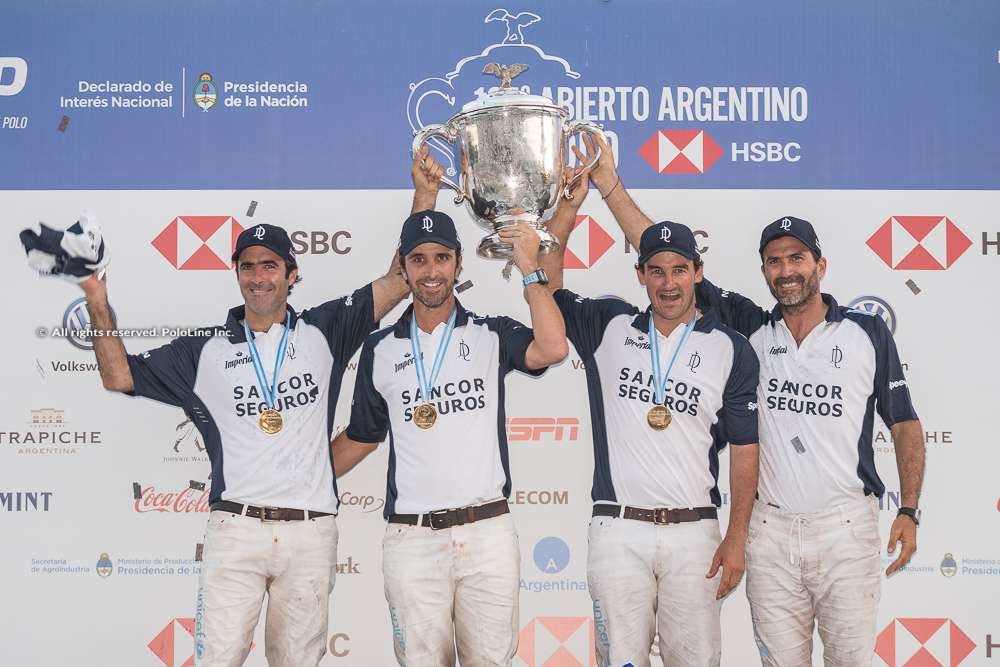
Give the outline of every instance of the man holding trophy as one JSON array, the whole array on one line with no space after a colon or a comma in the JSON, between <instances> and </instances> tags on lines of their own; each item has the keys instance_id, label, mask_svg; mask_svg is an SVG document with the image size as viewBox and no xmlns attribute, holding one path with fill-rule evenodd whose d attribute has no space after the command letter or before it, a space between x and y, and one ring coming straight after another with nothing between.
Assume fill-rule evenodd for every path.
<instances>
[{"instance_id":1,"label":"man holding trophy","mask_svg":"<svg viewBox=\"0 0 1000 667\"><path fill-rule=\"evenodd\" d=\"M695 286L702 278L702 263L692 231L681 223L663 222L646 226L638 243L637 281L646 289L650 304L644 311L616 297L586 298L563 288L563 252L551 253L542 259L570 338L584 363L591 409L595 466L592 496L595 501L589 536L588 577L595 615L598 664L648 666L653 635L658 633L660 654L665 665L719 666L721 658L721 599L739 584L745 566L743 553L758 474L756 395L759 364L745 337L722 324L716 312L695 307ZM548 229L564 248L589 185L582 179L558 209ZM725 540L719 533L718 453L729 443L732 508ZM599 151L590 151L589 162L614 163L603 141ZM606 185L602 195L627 196L616 181Z\"/></svg>"},{"instance_id":2,"label":"man holding trophy","mask_svg":"<svg viewBox=\"0 0 1000 667\"><path fill-rule=\"evenodd\" d=\"M349 427L333 443L334 467L344 475L389 435L389 463L385 517L388 523L383 544L383 571L397 661L409 667L449 667L455 664L455 650L462 665L509 666L517 647L520 554L517 535L507 502L512 487L506 436L504 378L512 369L535 375L566 357L568 348L562 319L538 267L539 237L528 223L517 223L499 231L498 240L510 244L514 263L521 272L534 331L507 317L484 317L468 312L455 297L454 286L461 270L462 250L452 220L444 213L428 210L415 213L404 222L399 245L401 268L414 297L412 305L394 325L372 334L362 347Z\"/></svg>"},{"instance_id":3,"label":"man holding trophy","mask_svg":"<svg viewBox=\"0 0 1000 667\"><path fill-rule=\"evenodd\" d=\"M40 234L28 229L20 234L31 266L44 274L61 276L79 284L86 296L98 366L105 389L181 407L201 433L211 464L211 512L207 526L195 617L195 664L199 667L239 667L249 654L264 596L268 596L264 651L271 667L317 665L326 652L329 602L336 572L338 495L328 453L335 407L347 364L376 323L409 292L394 265L387 274L347 296L298 313L286 302L300 274L289 236L283 228L260 223L239 234L232 257L244 304L229 310L224 324L140 354L127 355L116 327L102 274L109 261L99 224L87 215L63 232L41 225Z\"/></svg>"}]
</instances>

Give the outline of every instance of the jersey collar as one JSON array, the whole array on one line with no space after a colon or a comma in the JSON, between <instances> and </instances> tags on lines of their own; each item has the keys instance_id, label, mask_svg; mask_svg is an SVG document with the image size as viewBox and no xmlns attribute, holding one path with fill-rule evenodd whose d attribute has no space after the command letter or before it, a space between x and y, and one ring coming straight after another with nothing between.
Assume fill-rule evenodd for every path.
<instances>
[{"instance_id":1,"label":"jersey collar","mask_svg":"<svg viewBox=\"0 0 1000 667\"><path fill-rule=\"evenodd\" d=\"M711 331L721 323L717 312L714 308L708 307L706 308L699 308L702 314L695 322L694 331L701 333L707 333ZM640 313L634 317L631 323L633 327L642 332L648 332L649 320L652 306L648 306L646 310Z\"/></svg>"},{"instance_id":2,"label":"jersey collar","mask_svg":"<svg viewBox=\"0 0 1000 667\"><path fill-rule=\"evenodd\" d=\"M241 323L245 316L245 304L229 309L225 327L229 339L231 343L235 344L246 343L246 338L244 329ZM294 330L298 317L297 313L290 305L286 304L286 311L290 313L290 329Z\"/></svg>"},{"instance_id":3,"label":"jersey collar","mask_svg":"<svg viewBox=\"0 0 1000 667\"><path fill-rule=\"evenodd\" d=\"M394 337L402 339L409 339L410 335L410 321L413 316L413 304L411 303L406 309L400 318L393 326L393 331ZM458 299L455 299L456 315L455 328L466 326L469 318L472 314L464 308Z\"/></svg>"}]
</instances>

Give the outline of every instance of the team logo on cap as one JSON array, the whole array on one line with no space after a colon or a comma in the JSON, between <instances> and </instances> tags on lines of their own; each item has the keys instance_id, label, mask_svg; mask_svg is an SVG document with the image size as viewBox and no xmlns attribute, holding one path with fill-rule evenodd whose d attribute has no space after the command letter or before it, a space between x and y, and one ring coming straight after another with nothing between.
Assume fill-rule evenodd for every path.
<instances>
[{"instance_id":1,"label":"team logo on cap","mask_svg":"<svg viewBox=\"0 0 1000 667\"><path fill-rule=\"evenodd\" d=\"M433 221L430 217L425 215L422 219L422 229L427 232L433 232Z\"/></svg>"},{"instance_id":2,"label":"team logo on cap","mask_svg":"<svg viewBox=\"0 0 1000 667\"><path fill-rule=\"evenodd\" d=\"M672 233L670 228L665 225L661 229L661 234L660 238L664 243L669 243L671 238Z\"/></svg>"},{"instance_id":3,"label":"team logo on cap","mask_svg":"<svg viewBox=\"0 0 1000 667\"><path fill-rule=\"evenodd\" d=\"M261 240L265 237L266 231L264 227L259 225L254 232L254 237L259 240Z\"/></svg>"},{"instance_id":4,"label":"team logo on cap","mask_svg":"<svg viewBox=\"0 0 1000 667\"><path fill-rule=\"evenodd\" d=\"M784 218L781 222L780 227L782 230L787 231L791 228L791 220L788 218Z\"/></svg>"}]
</instances>

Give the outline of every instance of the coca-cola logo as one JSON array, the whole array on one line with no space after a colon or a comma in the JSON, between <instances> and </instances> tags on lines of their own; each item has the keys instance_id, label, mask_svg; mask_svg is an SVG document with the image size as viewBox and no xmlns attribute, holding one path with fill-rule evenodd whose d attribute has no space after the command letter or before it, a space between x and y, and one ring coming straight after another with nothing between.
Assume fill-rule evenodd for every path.
<instances>
[{"instance_id":1,"label":"coca-cola logo","mask_svg":"<svg viewBox=\"0 0 1000 667\"><path fill-rule=\"evenodd\" d=\"M209 500L210 488L206 486L205 490L198 490L191 488L185 488L176 492L158 492L155 486L147 486L142 489L141 496L134 501L135 510L140 513L151 512L174 513L182 513L209 512Z\"/></svg>"}]
</instances>

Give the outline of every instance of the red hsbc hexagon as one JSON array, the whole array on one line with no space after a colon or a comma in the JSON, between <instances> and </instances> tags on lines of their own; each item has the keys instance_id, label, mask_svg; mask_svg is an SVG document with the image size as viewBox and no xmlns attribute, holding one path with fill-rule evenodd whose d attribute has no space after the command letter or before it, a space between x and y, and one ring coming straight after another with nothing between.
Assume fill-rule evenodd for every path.
<instances>
[{"instance_id":1,"label":"red hsbc hexagon","mask_svg":"<svg viewBox=\"0 0 1000 667\"><path fill-rule=\"evenodd\" d=\"M973 243L947 216L893 216L886 220L865 243L893 270L943 270L949 268Z\"/></svg>"},{"instance_id":2,"label":"red hsbc hexagon","mask_svg":"<svg viewBox=\"0 0 1000 667\"><path fill-rule=\"evenodd\" d=\"M876 641L875 653L889 667L958 667L971 653L977 645L950 618L895 618L879 634Z\"/></svg>"},{"instance_id":3,"label":"red hsbc hexagon","mask_svg":"<svg viewBox=\"0 0 1000 667\"><path fill-rule=\"evenodd\" d=\"M236 219L230 216L178 216L171 221L151 243L170 264L180 270L228 270L232 268L231 256L238 236L244 229Z\"/></svg>"},{"instance_id":4,"label":"red hsbc hexagon","mask_svg":"<svg viewBox=\"0 0 1000 667\"><path fill-rule=\"evenodd\" d=\"M519 667L596 667L594 623L592 617L536 617L527 623L520 632L515 664Z\"/></svg>"},{"instance_id":5,"label":"red hsbc hexagon","mask_svg":"<svg viewBox=\"0 0 1000 667\"><path fill-rule=\"evenodd\" d=\"M192 667L194 663L194 634L195 618L177 618L171 620L164 627L147 645L151 652L159 658L165 667ZM187 632L187 636L183 635L178 637L176 631L177 625ZM190 655L182 662L175 662L175 655ZM178 645L182 646L181 650L177 652Z\"/></svg>"},{"instance_id":6,"label":"red hsbc hexagon","mask_svg":"<svg viewBox=\"0 0 1000 667\"><path fill-rule=\"evenodd\" d=\"M574 233L570 235L564 259L564 269L586 269L594 265L614 244L615 240L590 215L577 215L574 227Z\"/></svg>"},{"instance_id":7,"label":"red hsbc hexagon","mask_svg":"<svg viewBox=\"0 0 1000 667\"><path fill-rule=\"evenodd\" d=\"M639 148L639 153L653 169L662 174L700 174L709 169L723 154L723 149L703 130L658 130Z\"/></svg>"}]
</instances>

